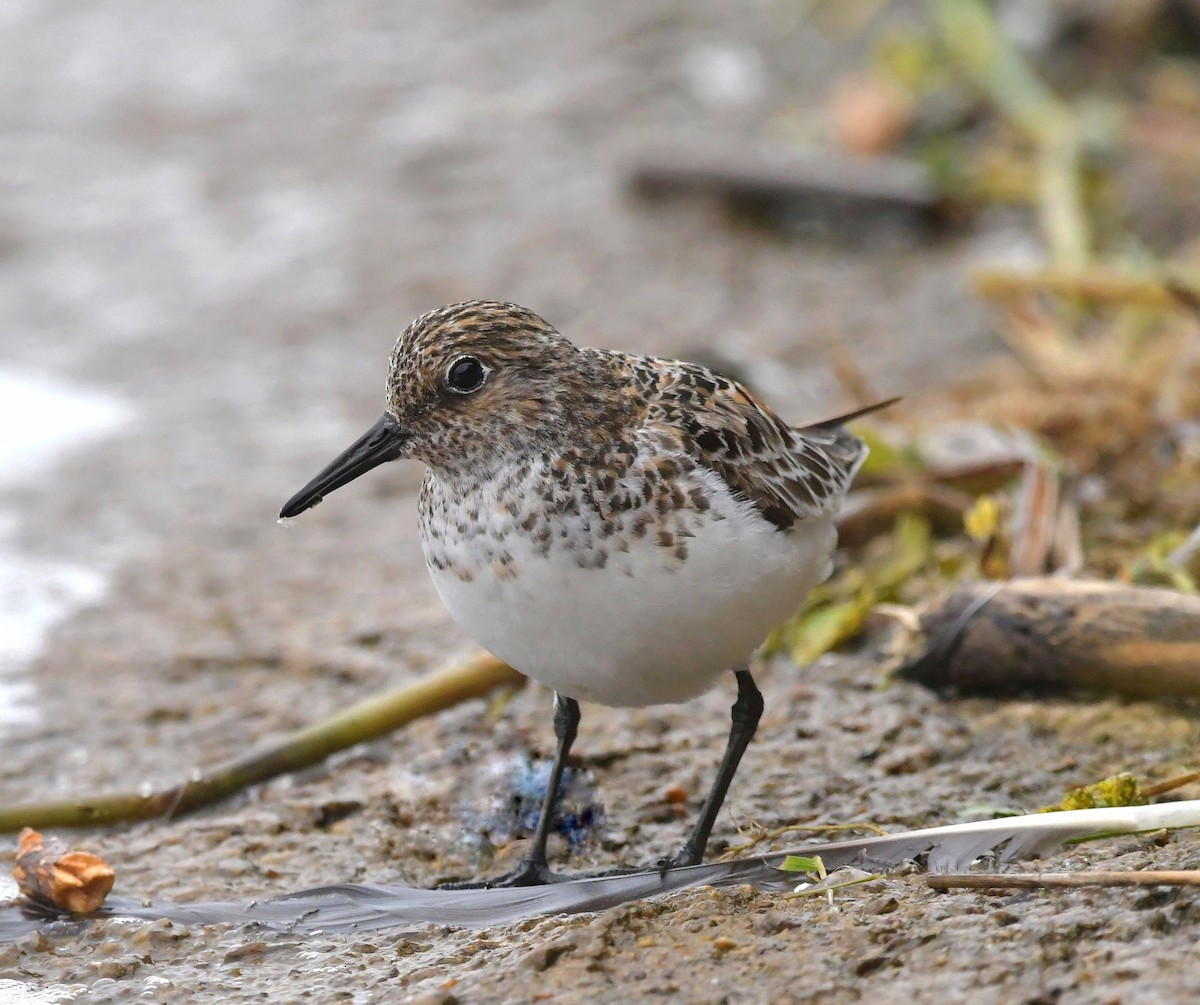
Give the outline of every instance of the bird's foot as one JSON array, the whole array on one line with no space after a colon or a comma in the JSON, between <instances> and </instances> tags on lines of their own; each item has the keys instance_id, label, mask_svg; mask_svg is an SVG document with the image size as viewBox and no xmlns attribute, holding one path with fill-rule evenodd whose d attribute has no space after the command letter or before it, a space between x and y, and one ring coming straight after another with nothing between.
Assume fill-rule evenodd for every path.
<instances>
[{"instance_id":1,"label":"bird's foot","mask_svg":"<svg viewBox=\"0 0 1200 1005\"><path fill-rule=\"evenodd\" d=\"M514 888L538 886L567 881L569 878L552 872L546 864L526 861L513 871L485 882L487 888Z\"/></svg>"},{"instance_id":2,"label":"bird's foot","mask_svg":"<svg viewBox=\"0 0 1200 1005\"><path fill-rule=\"evenodd\" d=\"M452 890L490 889L532 887L567 881L568 877L561 876L552 872L545 863L524 861L513 871L491 879L480 881L451 882L438 884L438 889Z\"/></svg>"},{"instance_id":3,"label":"bird's foot","mask_svg":"<svg viewBox=\"0 0 1200 1005\"><path fill-rule=\"evenodd\" d=\"M673 857L659 859L656 864L660 877L665 877L667 873L671 869L697 865L702 861L702 855L696 853L690 846L685 845L683 849Z\"/></svg>"}]
</instances>

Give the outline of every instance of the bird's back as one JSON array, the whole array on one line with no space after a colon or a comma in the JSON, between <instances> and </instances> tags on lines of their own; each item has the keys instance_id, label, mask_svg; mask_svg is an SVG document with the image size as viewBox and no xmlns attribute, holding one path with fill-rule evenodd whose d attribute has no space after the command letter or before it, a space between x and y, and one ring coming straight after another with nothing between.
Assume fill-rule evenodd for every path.
<instances>
[{"instance_id":1,"label":"bird's back","mask_svg":"<svg viewBox=\"0 0 1200 1005\"><path fill-rule=\"evenodd\" d=\"M843 426L845 422L891 403L886 402L804 427L790 427L743 385L699 365L675 360L605 352L615 377L641 405L640 428L648 435L657 434L718 476L738 495L750 500L765 520L781 531L789 531L798 523L836 512L867 452L866 444Z\"/></svg>"}]
</instances>

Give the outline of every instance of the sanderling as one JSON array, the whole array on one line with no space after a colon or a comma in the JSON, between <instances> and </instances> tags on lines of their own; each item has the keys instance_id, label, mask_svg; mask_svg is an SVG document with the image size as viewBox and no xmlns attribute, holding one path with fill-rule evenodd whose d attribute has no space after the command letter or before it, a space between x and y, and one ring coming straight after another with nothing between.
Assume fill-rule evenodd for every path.
<instances>
[{"instance_id":1,"label":"sanderling","mask_svg":"<svg viewBox=\"0 0 1200 1005\"><path fill-rule=\"evenodd\" d=\"M401 335L393 351L383 418L283 506L281 518L295 517L334 490L383 462L412 457L429 466L419 494L419 525L425 560L438 592L455 620L483 647L555 692L556 757L533 843L520 868L494 884L521 885L553 881L545 853L554 800L580 717L579 700L624 707L680 702L707 691L725 671L734 671L738 691L728 744L714 783L683 850L661 866L698 864L734 773L759 721L764 702L744 662L769 631L799 607L808 591L829 574L836 537L834 517L867 450L841 423L880 405L802 428L789 428L744 387L695 364L575 346L539 316L514 304L474 301L443 307L418 318Z\"/></svg>"}]
</instances>

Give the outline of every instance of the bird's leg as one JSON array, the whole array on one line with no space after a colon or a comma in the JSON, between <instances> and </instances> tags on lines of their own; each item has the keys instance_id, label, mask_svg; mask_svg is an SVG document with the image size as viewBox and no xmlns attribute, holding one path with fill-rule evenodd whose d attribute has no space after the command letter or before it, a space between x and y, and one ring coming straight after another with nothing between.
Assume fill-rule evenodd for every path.
<instances>
[{"instance_id":1,"label":"bird's leg","mask_svg":"<svg viewBox=\"0 0 1200 1005\"><path fill-rule=\"evenodd\" d=\"M660 868L695 865L701 862L714 824L741 759L755 733L764 708L763 698L748 670L743 668L735 671L738 688L738 695L731 709L732 724L726 749L712 787L705 801L690 837L675 858L660 862Z\"/></svg>"},{"instance_id":2,"label":"bird's leg","mask_svg":"<svg viewBox=\"0 0 1200 1005\"><path fill-rule=\"evenodd\" d=\"M516 887L541 885L557 881L558 877L549 870L547 859L547 845L557 796L569 751L576 737L581 715L578 701L556 693L554 723L557 748L532 845L519 867L514 871L487 883L487 887Z\"/></svg>"}]
</instances>

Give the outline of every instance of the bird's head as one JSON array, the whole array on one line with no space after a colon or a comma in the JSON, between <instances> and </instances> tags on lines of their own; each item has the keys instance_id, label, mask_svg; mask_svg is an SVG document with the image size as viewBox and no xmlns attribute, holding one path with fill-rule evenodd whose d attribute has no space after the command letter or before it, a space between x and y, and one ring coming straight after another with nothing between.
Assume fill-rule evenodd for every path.
<instances>
[{"instance_id":1,"label":"bird's head","mask_svg":"<svg viewBox=\"0 0 1200 1005\"><path fill-rule=\"evenodd\" d=\"M549 448L581 421L572 406L588 399L594 390L579 350L538 315L514 304L485 301L470 301L440 308L418 318L402 333L392 353L384 414L377 423L286 503L280 517L292 517L319 503L324 496L383 462L413 456L442 472L484 474L514 457Z\"/></svg>"}]
</instances>

